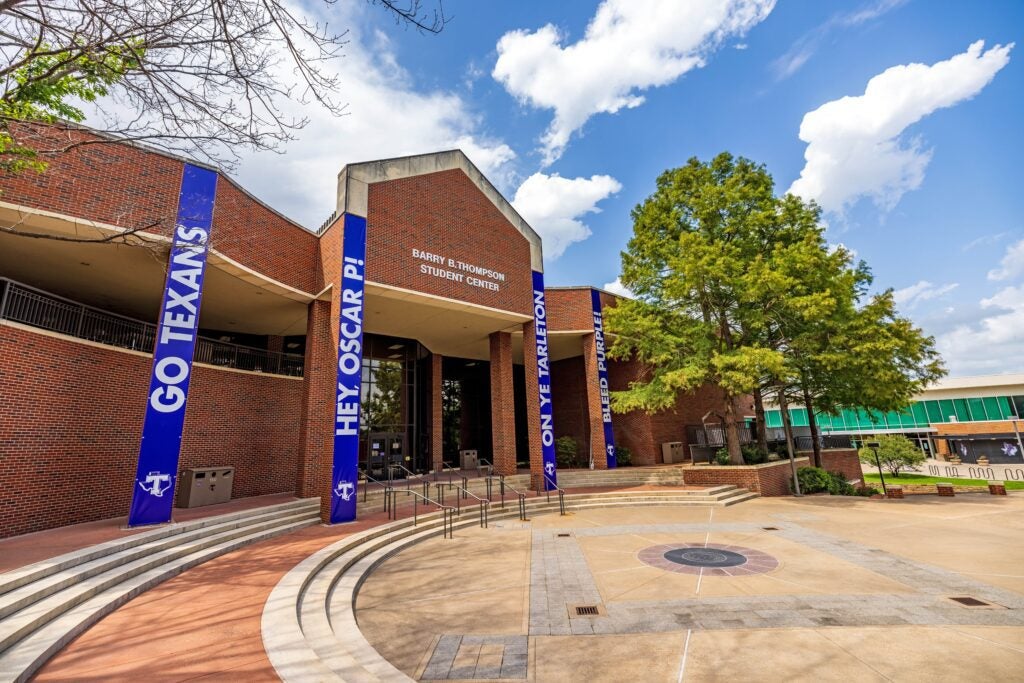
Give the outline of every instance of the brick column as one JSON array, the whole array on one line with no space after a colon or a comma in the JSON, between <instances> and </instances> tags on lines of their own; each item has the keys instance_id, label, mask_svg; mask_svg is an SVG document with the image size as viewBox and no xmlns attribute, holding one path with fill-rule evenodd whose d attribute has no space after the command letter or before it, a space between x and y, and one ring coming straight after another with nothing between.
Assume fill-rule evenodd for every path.
<instances>
[{"instance_id":1,"label":"brick column","mask_svg":"<svg viewBox=\"0 0 1024 683\"><path fill-rule=\"evenodd\" d=\"M430 430L431 440L430 451L432 459L432 466L435 471L440 471L443 466L443 420L442 409L443 405L442 384L442 365L443 357L435 352L431 357L431 425Z\"/></svg>"},{"instance_id":2,"label":"brick column","mask_svg":"<svg viewBox=\"0 0 1024 683\"><path fill-rule=\"evenodd\" d=\"M523 348L525 375L526 410L527 416L530 472L531 476L531 488L537 491L544 491L544 485L543 454L541 441L538 375L536 348L535 322L531 320L523 324Z\"/></svg>"},{"instance_id":3,"label":"brick column","mask_svg":"<svg viewBox=\"0 0 1024 683\"><path fill-rule=\"evenodd\" d=\"M330 476L323 477L322 466L325 462L330 470L333 442L332 437L335 365L337 352L333 341L332 330L334 323L331 301L312 301L309 307L304 367L304 390L300 422L300 449L296 479L296 495L300 497L325 496L330 484Z\"/></svg>"},{"instance_id":4,"label":"brick column","mask_svg":"<svg viewBox=\"0 0 1024 683\"><path fill-rule=\"evenodd\" d=\"M595 333L582 335L582 343L587 404L587 420L590 435L589 439L591 453L593 458L595 469L607 469L606 447L600 397L600 388L597 361L597 350Z\"/></svg>"},{"instance_id":5,"label":"brick column","mask_svg":"<svg viewBox=\"0 0 1024 683\"><path fill-rule=\"evenodd\" d=\"M511 335L506 332L495 332L490 335L490 351L491 413L493 462L495 473L513 476L516 472L515 415L513 385Z\"/></svg>"}]
</instances>

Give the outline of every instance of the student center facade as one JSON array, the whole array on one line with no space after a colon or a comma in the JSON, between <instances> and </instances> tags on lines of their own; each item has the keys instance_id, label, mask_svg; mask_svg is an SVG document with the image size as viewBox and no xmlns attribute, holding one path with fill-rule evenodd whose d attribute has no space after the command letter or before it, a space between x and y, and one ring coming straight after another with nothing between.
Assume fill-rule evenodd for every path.
<instances>
[{"instance_id":1,"label":"student center facade","mask_svg":"<svg viewBox=\"0 0 1024 683\"><path fill-rule=\"evenodd\" d=\"M642 376L642 366L605 358L601 312L616 304L614 295L588 287L544 288L542 240L459 150L349 165L338 174L337 212L315 233L289 221L213 169L138 146L110 143L79 146L52 161L46 173L0 178L0 219L21 233L45 234L54 240L0 232L0 435L1 536L129 514L136 525L169 519L176 480L185 468L232 465L234 498L293 491L298 497L321 496L324 521L352 520L361 474L380 478L388 463L418 473L459 465L462 451L473 451L499 474L528 470L538 490L557 481L554 439L569 435L598 469L616 466L615 444L629 448L634 464L661 463L661 442L685 440L684 424L694 424L717 403L714 387L680 397L673 411L611 415L607 394ZM69 133L89 141L89 131Z\"/></svg>"}]
</instances>

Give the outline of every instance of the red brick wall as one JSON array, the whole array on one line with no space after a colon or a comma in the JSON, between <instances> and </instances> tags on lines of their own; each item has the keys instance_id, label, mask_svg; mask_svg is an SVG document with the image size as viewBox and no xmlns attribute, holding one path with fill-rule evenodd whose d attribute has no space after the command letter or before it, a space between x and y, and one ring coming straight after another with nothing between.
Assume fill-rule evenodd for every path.
<instances>
[{"instance_id":1,"label":"red brick wall","mask_svg":"<svg viewBox=\"0 0 1024 683\"><path fill-rule=\"evenodd\" d=\"M788 460L780 460L779 462L755 466L727 466L723 467L707 466L688 468L684 469L684 480L687 485L708 486L731 484L758 493L762 496L781 496L790 495L791 491L790 482L792 478L792 471ZM796 468L807 466L808 462L807 457L795 458Z\"/></svg>"},{"instance_id":2,"label":"red brick wall","mask_svg":"<svg viewBox=\"0 0 1024 683\"><path fill-rule=\"evenodd\" d=\"M532 314L532 273L529 242L479 190L461 170L451 170L377 183L369 185L366 280L524 314ZM499 292L421 273L420 265L430 265L470 276L462 270L413 258L413 248L503 273L506 279L499 283Z\"/></svg>"},{"instance_id":3,"label":"red brick wall","mask_svg":"<svg viewBox=\"0 0 1024 683\"><path fill-rule=\"evenodd\" d=\"M515 419L513 385L511 335L506 332L494 332L489 337L490 359L491 428L492 436L492 463L497 474L514 475L516 471L516 459Z\"/></svg>"},{"instance_id":4,"label":"red brick wall","mask_svg":"<svg viewBox=\"0 0 1024 683\"><path fill-rule=\"evenodd\" d=\"M0 537L127 514L131 496L152 358L39 333L0 324L0 510ZM228 371L198 365L194 367L186 416L180 468L223 465L235 465L234 498L290 491L294 488L302 380Z\"/></svg>"},{"instance_id":5,"label":"red brick wall","mask_svg":"<svg viewBox=\"0 0 1024 683\"><path fill-rule=\"evenodd\" d=\"M552 392L555 439L568 436L576 441L579 452L584 459L587 454L587 400L582 356L552 362Z\"/></svg>"},{"instance_id":6,"label":"red brick wall","mask_svg":"<svg viewBox=\"0 0 1024 683\"><path fill-rule=\"evenodd\" d=\"M0 174L0 195L4 201L127 228L137 228L157 223L147 232L170 235L174 226L183 168L183 161L145 149L121 143L108 143L77 146L64 154L47 159L49 166L44 173L24 172L15 176ZM222 173L218 185L214 216L212 247L248 267L303 291L313 291L317 239L315 235L283 218L240 189ZM97 140L97 135L81 130L61 131L43 126L40 133L55 142Z\"/></svg>"},{"instance_id":7,"label":"red brick wall","mask_svg":"<svg viewBox=\"0 0 1024 683\"><path fill-rule=\"evenodd\" d=\"M821 452L822 467L827 471L832 472L840 472L850 481L859 480L863 481L863 473L857 451L853 449L826 449Z\"/></svg>"}]
</instances>

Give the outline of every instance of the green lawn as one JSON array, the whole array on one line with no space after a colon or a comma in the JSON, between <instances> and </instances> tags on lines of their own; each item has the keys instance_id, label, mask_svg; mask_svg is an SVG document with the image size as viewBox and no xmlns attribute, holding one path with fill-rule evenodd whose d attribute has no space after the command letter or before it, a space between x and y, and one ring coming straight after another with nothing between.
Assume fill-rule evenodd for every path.
<instances>
[{"instance_id":1,"label":"green lawn","mask_svg":"<svg viewBox=\"0 0 1024 683\"><path fill-rule=\"evenodd\" d=\"M889 474L885 475L886 484L934 484L940 482L949 482L954 484L970 486L987 486L987 480L937 477L917 474L907 474L901 473L899 477L895 477ZM1024 490L1024 481L1006 481L1005 485L1007 490ZM879 474L875 473L865 473L864 478L866 483L880 484Z\"/></svg>"}]
</instances>

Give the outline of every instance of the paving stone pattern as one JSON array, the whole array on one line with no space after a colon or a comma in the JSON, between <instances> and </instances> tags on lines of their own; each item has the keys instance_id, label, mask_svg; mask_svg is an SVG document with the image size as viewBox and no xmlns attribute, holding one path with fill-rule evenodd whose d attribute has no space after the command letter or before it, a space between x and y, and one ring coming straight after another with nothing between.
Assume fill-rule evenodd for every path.
<instances>
[{"instance_id":1,"label":"paving stone pattern","mask_svg":"<svg viewBox=\"0 0 1024 683\"><path fill-rule=\"evenodd\" d=\"M799 526L791 517L783 522L772 522L777 531L766 532L761 525L748 523L631 525L591 528L534 530L532 537L529 635L572 635L668 632L689 629L699 630L886 626L891 625L977 625L1024 626L1024 597L943 569ZM889 594L818 594L715 597L688 599L603 603L577 538L637 534L715 533L771 533L861 567L906 585L910 592ZM448 635L439 638L421 678L428 680L478 679L526 679L528 668L528 636ZM955 596L971 596L993 604L987 608L966 607L949 600ZM600 610L598 616L577 616L570 609L577 605L596 605Z\"/></svg>"},{"instance_id":2,"label":"paving stone pattern","mask_svg":"<svg viewBox=\"0 0 1024 683\"><path fill-rule=\"evenodd\" d=\"M527 675L528 653L527 636L444 635L439 639L421 679L428 680L476 679L525 679Z\"/></svg>"},{"instance_id":3,"label":"paving stone pattern","mask_svg":"<svg viewBox=\"0 0 1024 683\"><path fill-rule=\"evenodd\" d=\"M571 605L599 605L601 598L583 553L574 536L558 536L570 532L563 530L533 531L531 557L530 634L561 635L589 633L589 618L571 619L569 609Z\"/></svg>"},{"instance_id":4,"label":"paving stone pattern","mask_svg":"<svg viewBox=\"0 0 1024 683\"><path fill-rule=\"evenodd\" d=\"M962 575L788 523L777 523L778 531L770 532L906 584L914 592L894 594L741 596L675 600L617 602L603 605L603 616L570 619L568 608L575 603L598 604L601 600L575 537L636 534L704 532L710 527L706 524L637 525L574 530L571 538L560 538L558 528L533 533L530 635L644 633L691 629L723 629L898 625L1001 625L1024 626L1024 596L968 579ZM711 532L765 533L758 524L711 524ZM953 596L973 596L995 604L995 608L967 608L948 600Z\"/></svg>"}]
</instances>

